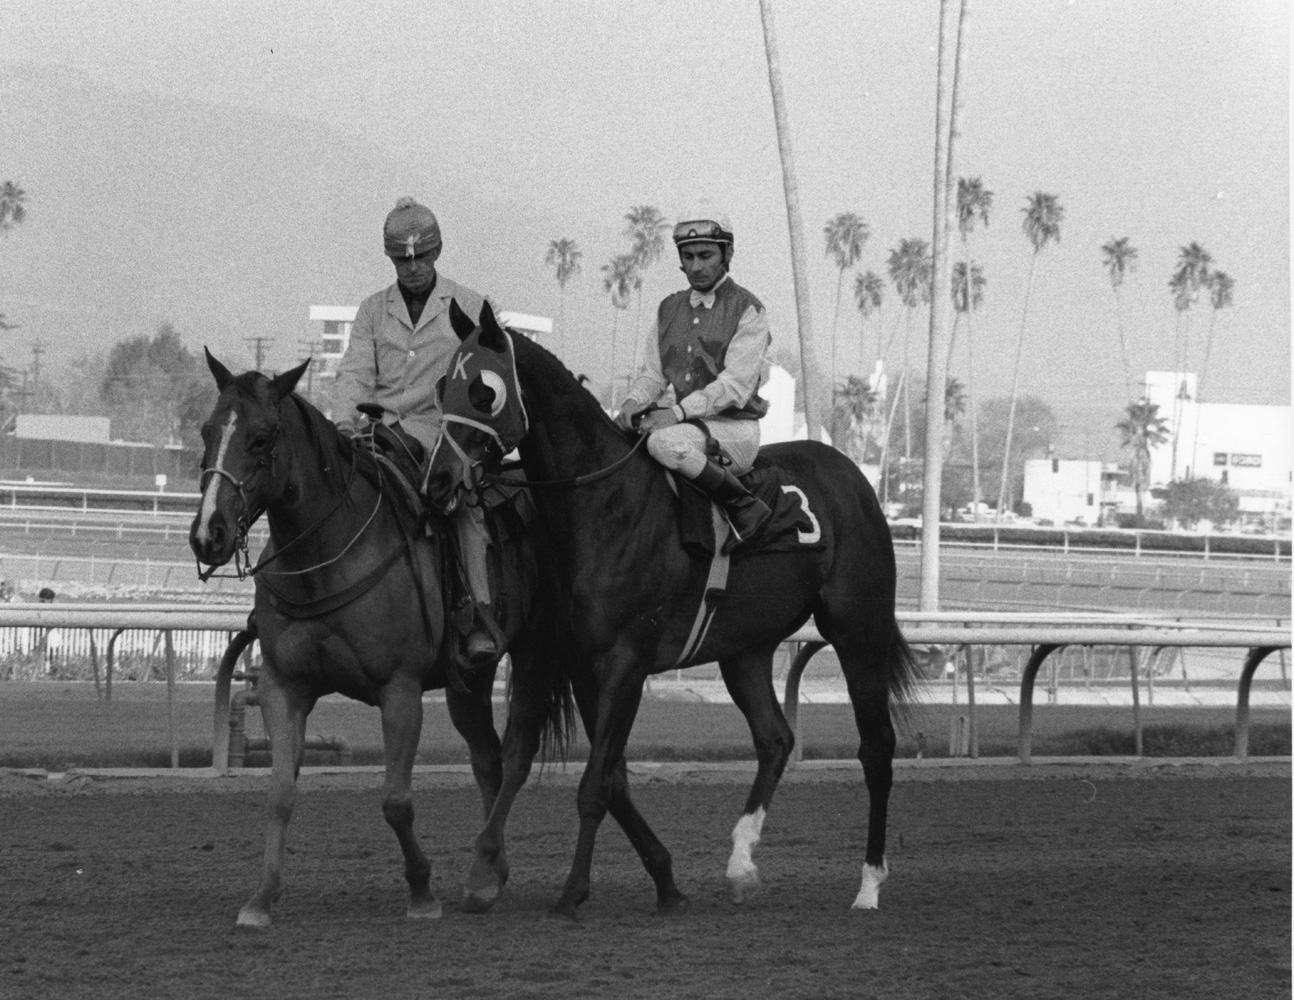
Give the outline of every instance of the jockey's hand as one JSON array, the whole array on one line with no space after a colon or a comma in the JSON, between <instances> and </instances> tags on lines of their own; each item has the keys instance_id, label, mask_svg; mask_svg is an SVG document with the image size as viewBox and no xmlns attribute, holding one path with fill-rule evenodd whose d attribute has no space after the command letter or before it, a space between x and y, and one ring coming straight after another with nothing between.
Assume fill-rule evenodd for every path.
<instances>
[{"instance_id":1,"label":"jockey's hand","mask_svg":"<svg viewBox=\"0 0 1294 1000\"><path fill-rule=\"evenodd\" d=\"M631 403L626 405L619 411L614 419L616 426L622 430L627 431L635 430L634 422L634 418L646 408L646 404Z\"/></svg>"},{"instance_id":2,"label":"jockey's hand","mask_svg":"<svg viewBox=\"0 0 1294 1000\"><path fill-rule=\"evenodd\" d=\"M653 409L639 422L639 434L647 434L680 423L678 416L672 407Z\"/></svg>"}]
</instances>

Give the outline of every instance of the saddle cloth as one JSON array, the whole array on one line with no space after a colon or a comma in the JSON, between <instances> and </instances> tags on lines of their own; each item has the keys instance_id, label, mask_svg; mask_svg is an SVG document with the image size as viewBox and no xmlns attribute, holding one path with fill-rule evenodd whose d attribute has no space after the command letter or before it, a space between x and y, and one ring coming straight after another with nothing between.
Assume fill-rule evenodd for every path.
<instances>
[{"instance_id":1,"label":"saddle cloth","mask_svg":"<svg viewBox=\"0 0 1294 1000\"><path fill-rule=\"evenodd\" d=\"M788 473L780 467L767 462L758 458L753 468L737 477L749 491L769 506L773 515L756 537L736 550L733 555L739 557L757 552L782 552L824 549L826 543L817 527L804 511L799 492L783 490L783 486L795 486ZM677 476L681 488L677 491L680 499L680 534L684 548L694 555L710 559L715 553L715 533L712 521L712 500ZM802 540L806 536L813 537L812 541Z\"/></svg>"}]
</instances>

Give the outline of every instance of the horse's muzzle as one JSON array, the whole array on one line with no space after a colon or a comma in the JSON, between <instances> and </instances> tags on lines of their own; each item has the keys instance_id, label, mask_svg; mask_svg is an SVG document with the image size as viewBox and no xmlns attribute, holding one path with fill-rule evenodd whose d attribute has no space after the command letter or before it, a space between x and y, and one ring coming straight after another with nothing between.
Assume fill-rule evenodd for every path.
<instances>
[{"instance_id":1,"label":"horse's muzzle","mask_svg":"<svg viewBox=\"0 0 1294 1000\"><path fill-rule=\"evenodd\" d=\"M204 528L201 522L201 515L195 518L190 528L189 541L191 549L199 563L213 567L222 566L232 558L236 550L238 538L236 530L231 530L225 517L217 511L208 520Z\"/></svg>"}]
</instances>

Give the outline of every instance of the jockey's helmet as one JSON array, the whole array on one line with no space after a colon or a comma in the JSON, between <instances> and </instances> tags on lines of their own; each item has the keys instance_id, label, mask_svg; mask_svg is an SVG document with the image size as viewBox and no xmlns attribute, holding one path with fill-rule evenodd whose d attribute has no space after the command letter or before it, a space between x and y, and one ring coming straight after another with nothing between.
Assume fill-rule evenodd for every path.
<instances>
[{"instance_id":1,"label":"jockey's helmet","mask_svg":"<svg viewBox=\"0 0 1294 1000\"><path fill-rule=\"evenodd\" d=\"M429 252L438 253L442 244L438 221L431 210L410 197L403 197L398 200L394 209L387 216L384 226L384 249L387 256L398 259L416 257Z\"/></svg>"},{"instance_id":2,"label":"jockey's helmet","mask_svg":"<svg viewBox=\"0 0 1294 1000\"><path fill-rule=\"evenodd\" d=\"M673 242L679 247L690 243L709 242L726 245L731 248L734 244L734 237L731 224L726 214L712 211L709 211L683 217L673 228Z\"/></svg>"}]
</instances>

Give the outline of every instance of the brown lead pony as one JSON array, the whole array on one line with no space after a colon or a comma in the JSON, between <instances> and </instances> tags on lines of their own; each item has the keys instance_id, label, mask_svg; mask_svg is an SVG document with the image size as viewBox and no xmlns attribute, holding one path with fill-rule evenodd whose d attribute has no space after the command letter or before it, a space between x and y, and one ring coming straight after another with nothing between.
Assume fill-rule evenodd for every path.
<instances>
[{"instance_id":1,"label":"brown lead pony","mask_svg":"<svg viewBox=\"0 0 1294 1000\"><path fill-rule=\"evenodd\" d=\"M429 886L430 866L414 835L411 777L421 729L423 691L444 687L451 720L469 744L471 764L488 816L504 778L503 750L492 719L493 668L466 675L460 685L450 684L438 560L433 542L412 532L397 510L398 495L371 456L344 437L321 413L293 391L305 365L271 379L256 371L234 376L208 352L207 360L221 395L203 428L202 499L190 531L190 544L199 562L211 568L246 559L247 530L264 513L271 537L259 564L250 568L256 582L254 617L265 665L258 676L258 696L271 745L272 767L264 861L259 886L237 916L239 926L266 927L281 887L287 828L292 815L308 716L319 697L336 692L380 708L386 759L383 812L403 851L411 917L439 917L442 908ZM536 630L554 616L539 600L552 587L536 588L536 563L527 546L520 561L520 594L504 624L514 674L529 671L545 649L558 648ZM474 908L488 907L509 874L500 827L491 839L489 855L478 853L469 880ZM535 724L569 728L570 705L559 691L545 702L558 715ZM525 771L529 758L510 764Z\"/></svg>"},{"instance_id":2,"label":"brown lead pony","mask_svg":"<svg viewBox=\"0 0 1294 1000\"><path fill-rule=\"evenodd\" d=\"M574 862L554 912L571 918L587 896L595 837L602 818L624 788L623 754L648 675L675 667L717 661L729 692L751 727L759 767L742 816L735 826L728 870L732 898L739 903L759 885L751 854L794 741L772 684L772 661L778 645L812 616L823 637L835 647L853 704L869 801L868 838L856 908L874 909L887 871L884 851L895 736L889 708L914 684L914 662L895 620L896 573L891 537L873 490L851 460L816 441L774 445L760 451L763 460L779 467L818 526L814 546L775 552L735 550L725 593L701 647L679 664L708 581L709 560L689 554L680 544L677 500L661 468L617 429L592 397L554 356L530 341L502 330L487 307L478 328L453 303L450 313L462 343L452 362L441 400L447 427L432 462L429 495L447 513L480 487L489 466L516 445L561 577L559 630L570 638L573 655L564 658L592 747L578 795L579 833ZM687 902L669 877L670 855L644 825L631 839L657 880L658 907L676 911ZM515 691L512 715L521 718Z\"/></svg>"}]
</instances>

